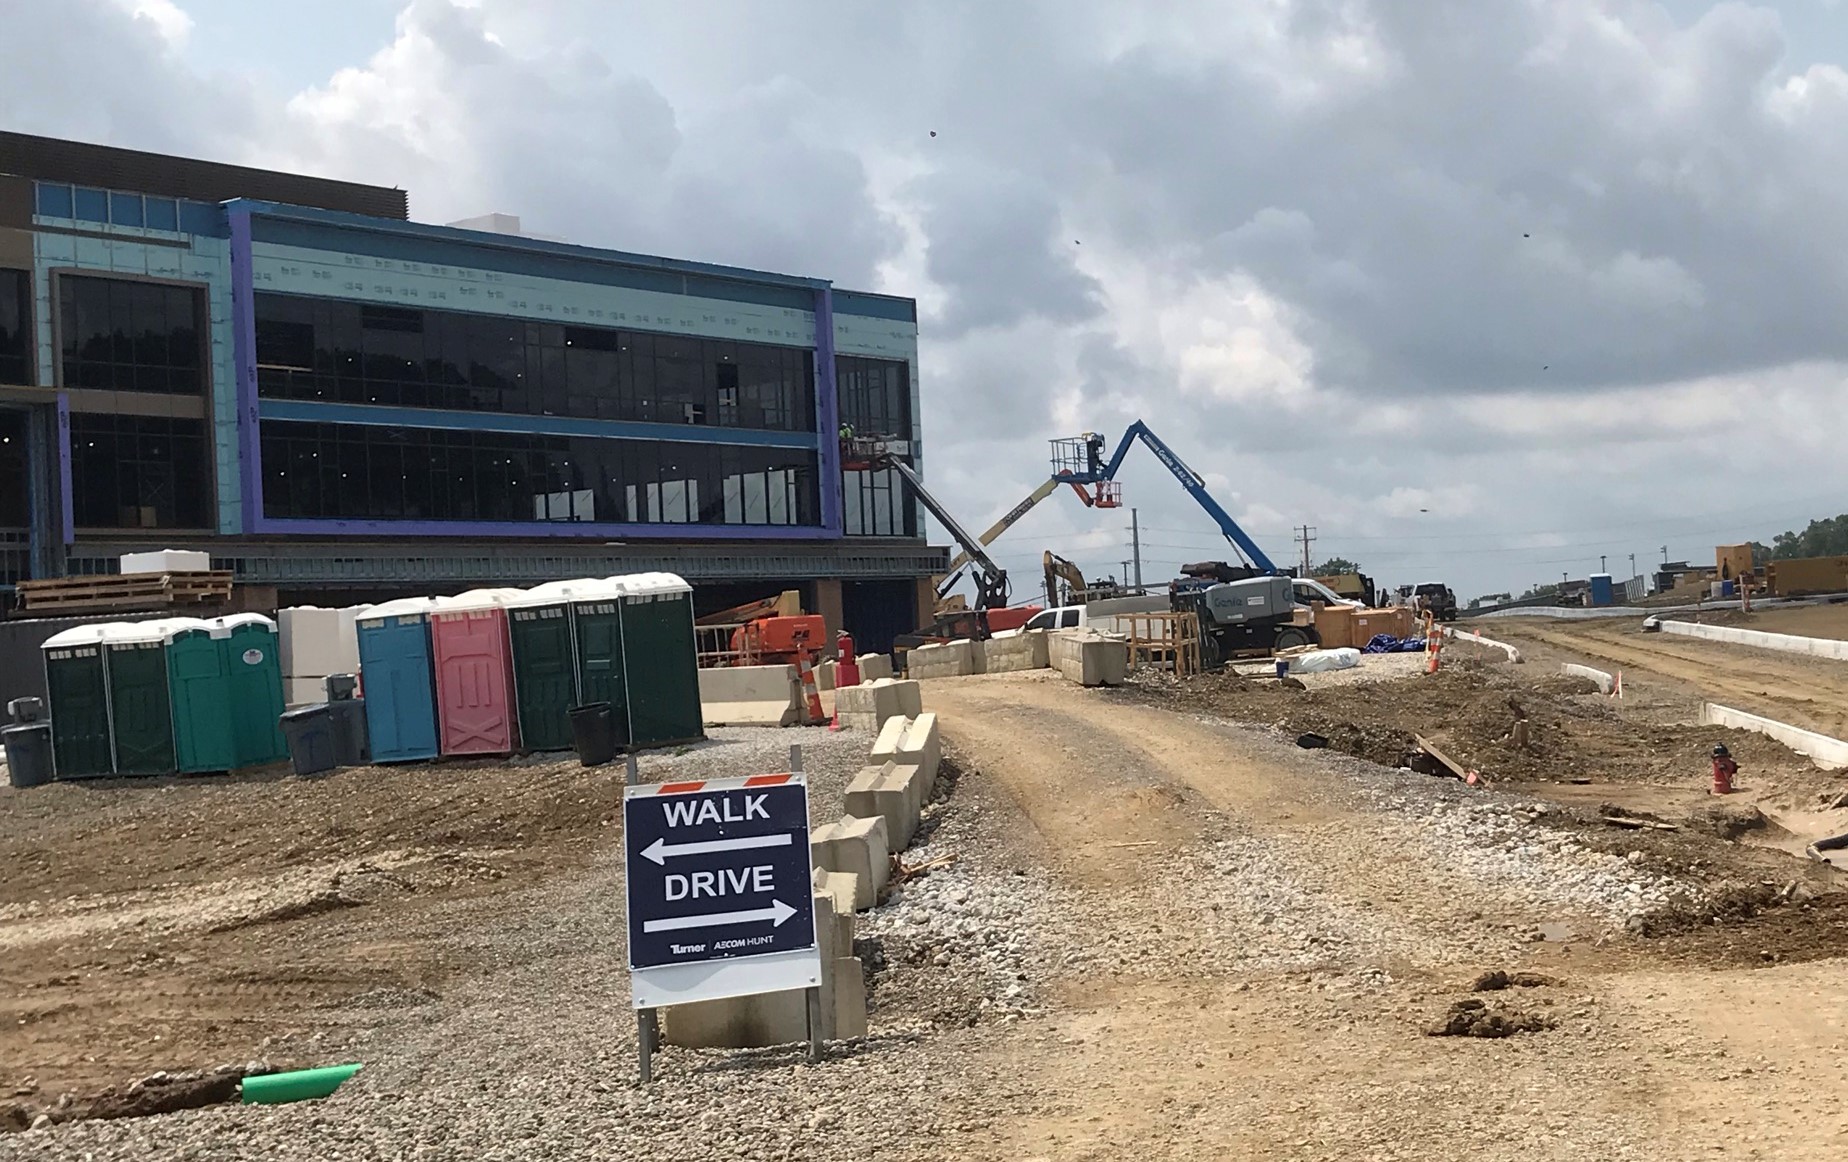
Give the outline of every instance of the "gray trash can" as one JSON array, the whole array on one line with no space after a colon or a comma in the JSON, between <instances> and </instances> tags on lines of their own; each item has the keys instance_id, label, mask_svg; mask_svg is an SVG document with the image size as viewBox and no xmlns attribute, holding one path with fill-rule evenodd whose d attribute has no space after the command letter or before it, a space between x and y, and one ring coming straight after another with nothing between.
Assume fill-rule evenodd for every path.
<instances>
[{"instance_id":1,"label":"gray trash can","mask_svg":"<svg viewBox=\"0 0 1848 1162\"><path fill-rule=\"evenodd\" d=\"M32 787L53 781L54 774L51 727L48 721L0 728L0 743L4 748L10 784L16 788Z\"/></svg>"},{"instance_id":2,"label":"gray trash can","mask_svg":"<svg viewBox=\"0 0 1848 1162\"><path fill-rule=\"evenodd\" d=\"M36 697L21 697L9 701L6 708L12 725L24 725L43 721L45 717L44 699Z\"/></svg>"},{"instance_id":3,"label":"gray trash can","mask_svg":"<svg viewBox=\"0 0 1848 1162\"><path fill-rule=\"evenodd\" d=\"M368 725L364 700L350 698L331 701L325 706L331 713L335 749L338 765L343 767L370 765Z\"/></svg>"},{"instance_id":4,"label":"gray trash can","mask_svg":"<svg viewBox=\"0 0 1848 1162\"><path fill-rule=\"evenodd\" d=\"M298 775L313 775L336 769L339 765L333 715L328 704L319 704L285 712L280 717L280 725L294 771Z\"/></svg>"},{"instance_id":5,"label":"gray trash can","mask_svg":"<svg viewBox=\"0 0 1848 1162\"><path fill-rule=\"evenodd\" d=\"M358 684L356 675L350 674L332 674L323 679L324 690L327 701L331 703L346 701L354 699Z\"/></svg>"}]
</instances>

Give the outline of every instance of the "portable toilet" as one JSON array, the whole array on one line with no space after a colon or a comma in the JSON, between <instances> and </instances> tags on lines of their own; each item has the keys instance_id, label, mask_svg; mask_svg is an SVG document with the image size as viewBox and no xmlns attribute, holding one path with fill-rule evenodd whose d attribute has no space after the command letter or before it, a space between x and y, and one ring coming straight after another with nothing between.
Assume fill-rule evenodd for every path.
<instances>
[{"instance_id":1,"label":"portable toilet","mask_svg":"<svg viewBox=\"0 0 1848 1162\"><path fill-rule=\"evenodd\" d=\"M224 654L235 755L234 768L276 762L288 758L287 746L280 728L280 718L285 709L279 639L275 622L261 614L245 613L210 619L210 634Z\"/></svg>"},{"instance_id":2,"label":"portable toilet","mask_svg":"<svg viewBox=\"0 0 1848 1162\"><path fill-rule=\"evenodd\" d=\"M54 773L60 779L106 776L114 770L113 740L110 722L108 684L102 646L107 625L80 625L63 630L46 639L41 645L52 730Z\"/></svg>"},{"instance_id":3,"label":"portable toilet","mask_svg":"<svg viewBox=\"0 0 1848 1162\"><path fill-rule=\"evenodd\" d=\"M1589 576L1589 596L1591 606L1609 606L1614 604L1613 577L1607 573L1594 573Z\"/></svg>"},{"instance_id":4,"label":"portable toilet","mask_svg":"<svg viewBox=\"0 0 1848 1162\"><path fill-rule=\"evenodd\" d=\"M578 702L577 669L571 620L573 593L580 587L602 583L588 579L548 583L526 590L507 600L507 614L519 735L522 747L530 751L570 750L574 741L568 710Z\"/></svg>"},{"instance_id":5,"label":"portable toilet","mask_svg":"<svg viewBox=\"0 0 1848 1162\"><path fill-rule=\"evenodd\" d=\"M234 723L229 659L210 622L195 618L171 618L162 622L177 765L181 773L234 770L238 764L237 732Z\"/></svg>"},{"instance_id":6,"label":"portable toilet","mask_svg":"<svg viewBox=\"0 0 1848 1162\"><path fill-rule=\"evenodd\" d=\"M667 573L642 573L614 579L620 589L621 627L630 745L639 748L688 742L704 738L691 588L680 576Z\"/></svg>"},{"instance_id":7,"label":"portable toilet","mask_svg":"<svg viewBox=\"0 0 1848 1162\"><path fill-rule=\"evenodd\" d=\"M440 753L446 755L511 753L518 745L510 647L505 604L523 593L516 589L483 589L437 600L430 614L431 641L437 703Z\"/></svg>"},{"instance_id":8,"label":"portable toilet","mask_svg":"<svg viewBox=\"0 0 1848 1162\"><path fill-rule=\"evenodd\" d=\"M572 583L571 604L579 704L609 702L617 747L625 750L630 744L627 682L625 677L621 610L622 577Z\"/></svg>"},{"instance_id":9,"label":"portable toilet","mask_svg":"<svg viewBox=\"0 0 1848 1162\"><path fill-rule=\"evenodd\" d=\"M178 770L167 661L166 623L165 619L106 625L102 644L109 695L110 732L113 749L113 771L119 775L157 775L174 773Z\"/></svg>"},{"instance_id":10,"label":"portable toilet","mask_svg":"<svg viewBox=\"0 0 1848 1162\"><path fill-rule=\"evenodd\" d=\"M367 610L356 620L358 652L372 758L379 763L435 758L439 753L435 687L429 619L438 599L419 597L382 603Z\"/></svg>"}]
</instances>

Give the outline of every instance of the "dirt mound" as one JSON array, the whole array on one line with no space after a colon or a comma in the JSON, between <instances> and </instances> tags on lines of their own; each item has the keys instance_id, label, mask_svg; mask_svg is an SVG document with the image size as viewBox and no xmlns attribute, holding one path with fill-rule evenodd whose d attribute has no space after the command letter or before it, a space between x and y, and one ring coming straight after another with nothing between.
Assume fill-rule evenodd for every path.
<instances>
[{"instance_id":1,"label":"dirt mound","mask_svg":"<svg viewBox=\"0 0 1848 1162\"><path fill-rule=\"evenodd\" d=\"M160 1071L130 1083L107 1086L85 1097L66 1093L48 1107L20 1101L0 1109L0 1131L25 1131L42 1117L52 1124L89 1119L116 1119L160 1115L238 1100L243 1077L268 1071L268 1067L254 1062L249 1066L224 1065L213 1069L178 1072Z\"/></svg>"},{"instance_id":2,"label":"dirt mound","mask_svg":"<svg viewBox=\"0 0 1848 1162\"><path fill-rule=\"evenodd\" d=\"M1426 1030L1428 1036L1459 1036L1483 1038L1502 1038L1521 1033L1539 1032L1555 1028L1556 1021L1549 1016L1472 998L1454 1002L1440 1019Z\"/></svg>"},{"instance_id":3,"label":"dirt mound","mask_svg":"<svg viewBox=\"0 0 1848 1162\"><path fill-rule=\"evenodd\" d=\"M1382 766L1401 766L1416 749L1413 734L1425 736L1459 762L1495 780L1568 782L1575 779L1681 784L1710 778L1712 745L1725 742L1749 775L1772 773L1818 778L1809 762L1764 736L1717 728L1632 721L1623 718L1621 705L1598 695L1589 680L1470 658L1448 660L1440 673L1397 681L1288 691L1274 683L1214 676L1125 688L1118 696L1275 727L1294 736L1311 733L1327 738L1329 747ZM1525 740L1514 728L1525 721Z\"/></svg>"},{"instance_id":4,"label":"dirt mound","mask_svg":"<svg viewBox=\"0 0 1848 1162\"><path fill-rule=\"evenodd\" d=\"M1540 973L1525 971L1509 972L1504 970L1490 970L1481 974L1471 982L1470 992L1500 991L1512 988L1527 988L1552 986L1560 983L1555 979Z\"/></svg>"}]
</instances>

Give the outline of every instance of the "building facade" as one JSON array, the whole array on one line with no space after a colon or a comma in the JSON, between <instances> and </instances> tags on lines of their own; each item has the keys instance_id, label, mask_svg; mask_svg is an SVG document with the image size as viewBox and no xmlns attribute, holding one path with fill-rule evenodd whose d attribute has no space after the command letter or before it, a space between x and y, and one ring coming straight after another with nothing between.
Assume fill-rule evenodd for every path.
<instances>
[{"instance_id":1,"label":"building facade","mask_svg":"<svg viewBox=\"0 0 1848 1162\"><path fill-rule=\"evenodd\" d=\"M283 602L345 600L661 568L688 576L707 609L801 586L809 604L875 644L918 623L948 553L924 543L919 509L893 474L841 470L840 427L902 439L921 465L915 302L842 289L820 280L609 251L489 231L412 223L401 191L0 133L0 581L107 570L120 553L146 547L203 547L245 583L276 586Z\"/></svg>"}]
</instances>

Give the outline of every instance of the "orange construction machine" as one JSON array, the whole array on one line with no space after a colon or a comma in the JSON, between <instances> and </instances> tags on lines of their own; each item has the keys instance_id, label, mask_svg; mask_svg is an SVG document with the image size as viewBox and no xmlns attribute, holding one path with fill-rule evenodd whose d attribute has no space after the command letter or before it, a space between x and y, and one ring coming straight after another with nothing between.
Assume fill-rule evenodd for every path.
<instances>
[{"instance_id":1,"label":"orange construction machine","mask_svg":"<svg viewBox=\"0 0 1848 1162\"><path fill-rule=\"evenodd\" d=\"M761 617L738 627L730 638L736 666L795 664L806 658L812 662L820 656L827 644L827 635L823 617L819 615Z\"/></svg>"}]
</instances>

